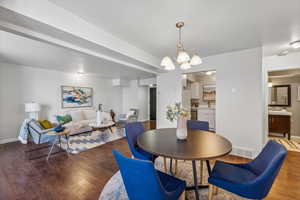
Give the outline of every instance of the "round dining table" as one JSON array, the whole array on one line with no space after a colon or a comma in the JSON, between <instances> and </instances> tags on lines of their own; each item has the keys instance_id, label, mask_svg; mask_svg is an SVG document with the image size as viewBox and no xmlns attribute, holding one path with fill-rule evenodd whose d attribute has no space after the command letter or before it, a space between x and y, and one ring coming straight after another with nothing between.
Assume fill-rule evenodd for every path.
<instances>
[{"instance_id":1,"label":"round dining table","mask_svg":"<svg viewBox=\"0 0 300 200\"><path fill-rule=\"evenodd\" d=\"M207 188L209 185L198 185L197 180L196 160L202 160L206 162L208 173L210 176L211 170L209 160L215 159L226 155L230 153L232 149L232 145L230 141L223 137L214 133L206 131L188 129L187 139L183 141L177 139L176 134L176 128L167 128L163 129L150 130L145 132L137 137L137 145L145 151L158 156L166 157L171 159L170 164L170 172L172 175L172 159L181 160L188 160L192 161L193 174L194 182L194 186L187 187L186 190L194 190L195 192L196 199L199 200L198 188Z\"/></svg>"}]
</instances>

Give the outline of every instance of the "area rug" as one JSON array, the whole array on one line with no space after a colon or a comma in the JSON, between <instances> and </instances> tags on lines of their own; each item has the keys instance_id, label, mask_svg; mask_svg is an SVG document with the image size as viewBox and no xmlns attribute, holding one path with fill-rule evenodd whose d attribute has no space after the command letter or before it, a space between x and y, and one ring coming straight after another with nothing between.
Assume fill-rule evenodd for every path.
<instances>
[{"instance_id":1,"label":"area rug","mask_svg":"<svg viewBox=\"0 0 300 200\"><path fill-rule=\"evenodd\" d=\"M122 179L120 172L118 172L112 176L103 189L99 198L99 200L128 200L128 198ZM176 176L181 179L187 181L187 185L193 185L192 166L191 161L178 161L178 170ZM219 189L218 194L214 196L214 200L240 200L244 199L226 191ZM155 168L161 171L164 171L163 160L160 156L155 163ZM199 189L199 196L201 200L208 200L207 194L209 189ZM192 200L196 199L194 191L186 191L186 200ZM206 167L204 167L204 172L203 183L207 185L207 179L208 175ZM199 162L197 162L198 169L199 171ZM200 177L198 175L198 182L200 181Z\"/></svg>"},{"instance_id":2,"label":"area rug","mask_svg":"<svg viewBox=\"0 0 300 200\"><path fill-rule=\"evenodd\" d=\"M299 143L295 141L282 138L280 138L270 137L270 139L275 141L280 144L281 144L289 151L291 151L300 152L300 145Z\"/></svg>"},{"instance_id":3,"label":"area rug","mask_svg":"<svg viewBox=\"0 0 300 200\"><path fill-rule=\"evenodd\" d=\"M125 137L125 131L123 128L119 129L121 128L112 127L112 133L110 130L89 132L75 136L73 136L69 137L69 153L74 154L76 154L99 146L112 141ZM67 148L67 143L66 139L62 136L61 143L62 149L66 150Z\"/></svg>"}]
</instances>

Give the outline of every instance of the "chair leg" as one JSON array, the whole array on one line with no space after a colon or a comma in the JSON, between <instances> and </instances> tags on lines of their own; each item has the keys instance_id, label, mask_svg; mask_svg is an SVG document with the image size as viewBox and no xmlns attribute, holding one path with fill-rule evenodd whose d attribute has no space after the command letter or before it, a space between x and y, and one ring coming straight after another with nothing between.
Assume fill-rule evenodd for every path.
<instances>
[{"instance_id":1,"label":"chair leg","mask_svg":"<svg viewBox=\"0 0 300 200\"><path fill-rule=\"evenodd\" d=\"M209 187L208 196L208 200L213 200L213 192L214 186L210 184Z\"/></svg>"},{"instance_id":2,"label":"chair leg","mask_svg":"<svg viewBox=\"0 0 300 200\"><path fill-rule=\"evenodd\" d=\"M168 171L167 170L167 166L166 157L163 157L164 167L165 172L167 173Z\"/></svg>"},{"instance_id":3,"label":"chair leg","mask_svg":"<svg viewBox=\"0 0 300 200\"><path fill-rule=\"evenodd\" d=\"M178 160L175 160L175 167L174 174L176 175L177 174L177 170Z\"/></svg>"},{"instance_id":4,"label":"chair leg","mask_svg":"<svg viewBox=\"0 0 300 200\"><path fill-rule=\"evenodd\" d=\"M178 200L185 200L185 190L184 190Z\"/></svg>"},{"instance_id":5,"label":"chair leg","mask_svg":"<svg viewBox=\"0 0 300 200\"><path fill-rule=\"evenodd\" d=\"M200 184L203 184L203 162L201 159L200 164Z\"/></svg>"},{"instance_id":6,"label":"chair leg","mask_svg":"<svg viewBox=\"0 0 300 200\"><path fill-rule=\"evenodd\" d=\"M213 194L216 195L218 194L218 187L214 186L214 189Z\"/></svg>"}]
</instances>

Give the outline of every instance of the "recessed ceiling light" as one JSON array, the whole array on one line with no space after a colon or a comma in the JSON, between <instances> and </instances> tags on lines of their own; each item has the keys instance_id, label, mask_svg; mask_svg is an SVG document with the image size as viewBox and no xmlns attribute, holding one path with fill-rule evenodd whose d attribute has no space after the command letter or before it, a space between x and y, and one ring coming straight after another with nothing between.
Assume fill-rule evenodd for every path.
<instances>
[{"instance_id":1,"label":"recessed ceiling light","mask_svg":"<svg viewBox=\"0 0 300 200\"><path fill-rule=\"evenodd\" d=\"M206 75L211 75L215 72L213 71L208 71L207 70Z\"/></svg>"},{"instance_id":2,"label":"recessed ceiling light","mask_svg":"<svg viewBox=\"0 0 300 200\"><path fill-rule=\"evenodd\" d=\"M77 74L78 76L82 76L86 74L86 73L82 71L78 71Z\"/></svg>"},{"instance_id":3,"label":"recessed ceiling light","mask_svg":"<svg viewBox=\"0 0 300 200\"><path fill-rule=\"evenodd\" d=\"M269 82L268 85L269 89L270 88L273 86L272 82Z\"/></svg>"},{"instance_id":4,"label":"recessed ceiling light","mask_svg":"<svg viewBox=\"0 0 300 200\"><path fill-rule=\"evenodd\" d=\"M276 55L280 56L286 56L289 52L289 50L285 50L283 51L282 51Z\"/></svg>"},{"instance_id":5,"label":"recessed ceiling light","mask_svg":"<svg viewBox=\"0 0 300 200\"><path fill-rule=\"evenodd\" d=\"M300 40L292 42L291 41L290 46L291 46L295 49L296 49L300 48Z\"/></svg>"}]
</instances>

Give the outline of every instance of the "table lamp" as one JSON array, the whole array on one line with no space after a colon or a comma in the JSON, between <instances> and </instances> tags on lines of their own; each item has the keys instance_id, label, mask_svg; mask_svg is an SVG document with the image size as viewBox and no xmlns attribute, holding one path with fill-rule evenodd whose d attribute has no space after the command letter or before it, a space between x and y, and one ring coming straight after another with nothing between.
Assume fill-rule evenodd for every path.
<instances>
[{"instance_id":1,"label":"table lamp","mask_svg":"<svg viewBox=\"0 0 300 200\"><path fill-rule=\"evenodd\" d=\"M29 113L29 118L32 119L38 120L38 116L40 109L40 104L32 102L30 103L25 103L25 112L28 113Z\"/></svg>"}]
</instances>

